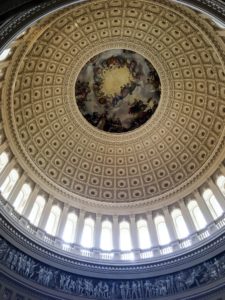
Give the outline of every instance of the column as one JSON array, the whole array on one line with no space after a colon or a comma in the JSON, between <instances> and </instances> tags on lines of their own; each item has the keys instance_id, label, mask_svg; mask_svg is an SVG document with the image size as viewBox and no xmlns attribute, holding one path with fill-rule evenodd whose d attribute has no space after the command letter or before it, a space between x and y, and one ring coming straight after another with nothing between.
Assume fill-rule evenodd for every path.
<instances>
[{"instance_id":1,"label":"column","mask_svg":"<svg viewBox=\"0 0 225 300\"><path fill-rule=\"evenodd\" d=\"M171 241L172 242L176 241L178 239L174 224L172 217L169 211L168 207L164 207L163 210L164 215L165 219L165 220L169 234Z\"/></svg>"},{"instance_id":2,"label":"column","mask_svg":"<svg viewBox=\"0 0 225 300\"><path fill-rule=\"evenodd\" d=\"M221 171L222 175L224 175L225 177L225 167L223 163L219 166L219 170Z\"/></svg>"},{"instance_id":3,"label":"column","mask_svg":"<svg viewBox=\"0 0 225 300\"><path fill-rule=\"evenodd\" d=\"M101 233L101 222L102 216L100 214L96 214L95 224L94 231L94 248L99 249L100 249L100 245Z\"/></svg>"},{"instance_id":4,"label":"column","mask_svg":"<svg viewBox=\"0 0 225 300\"><path fill-rule=\"evenodd\" d=\"M34 203L40 190L39 186L37 185L36 184L33 190L28 198L22 213L23 216L28 219Z\"/></svg>"},{"instance_id":5,"label":"column","mask_svg":"<svg viewBox=\"0 0 225 300\"><path fill-rule=\"evenodd\" d=\"M196 234L196 229L192 218L188 209L183 199L181 199L180 201L179 199L179 204L182 214L183 217L187 227L190 235L194 234L195 232Z\"/></svg>"},{"instance_id":6,"label":"column","mask_svg":"<svg viewBox=\"0 0 225 300\"><path fill-rule=\"evenodd\" d=\"M138 235L137 226L135 218L135 215L131 215L130 218L130 230L132 245L134 250L136 250L140 248L139 245Z\"/></svg>"},{"instance_id":7,"label":"column","mask_svg":"<svg viewBox=\"0 0 225 300\"><path fill-rule=\"evenodd\" d=\"M7 140L3 142L0 146L0 154L4 152L8 147L8 141Z\"/></svg>"},{"instance_id":8,"label":"column","mask_svg":"<svg viewBox=\"0 0 225 300\"><path fill-rule=\"evenodd\" d=\"M75 243L78 245L80 245L81 241L82 234L83 230L84 224L85 211L81 210L80 210L77 222L76 229Z\"/></svg>"},{"instance_id":9,"label":"column","mask_svg":"<svg viewBox=\"0 0 225 300\"><path fill-rule=\"evenodd\" d=\"M207 205L204 200L200 194L198 190L197 189L194 193L194 197L196 200L202 212L204 217L205 217L207 224L210 224L214 222L213 218L207 206Z\"/></svg>"},{"instance_id":10,"label":"column","mask_svg":"<svg viewBox=\"0 0 225 300\"><path fill-rule=\"evenodd\" d=\"M119 227L118 216L114 215L113 218L113 227L112 225L113 231L112 229L113 233L113 249L116 251L120 251L120 239L119 241L120 234Z\"/></svg>"},{"instance_id":11,"label":"column","mask_svg":"<svg viewBox=\"0 0 225 300\"><path fill-rule=\"evenodd\" d=\"M56 236L60 237L59 238L63 239L63 235L65 226L66 225L67 217L69 209L69 206L66 204L64 204L62 212L60 218L58 225L57 232L56 231Z\"/></svg>"},{"instance_id":12,"label":"column","mask_svg":"<svg viewBox=\"0 0 225 300\"><path fill-rule=\"evenodd\" d=\"M27 178L27 176L25 172L20 176L20 177L18 181L16 183L7 199L9 203L13 204L17 196L22 188L23 184L24 184Z\"/></svg>"},{"instance_id":13,"label":"column","mask_svg":"<svg viewBox=\"0 0 225 300\"><path fill-rule=\"evenodd\" d=\"M39 222L38 226L43 230L45 230L45 229L48 219L54 200L55 199L51 196L49 196L49 197L46 204L44 208L40 219Z\"/></svg>"},{"instance_id":14,"label":"column","mask_svg":"<svg viewBox=\"0 0 225 300\"><path fill-rule=\"evenodd\" d=\"M6 178L9 174L12 169L13 169L16 164L16 161L14 157L11 160L5 167L0 175L0 185L1 187L4 182Z\"/></svg>"},{"instance_id":15,"label":"column","mask_svg":"<svg viewBox=\"0 0 225 300\"><path fill-rule=\"evenodd\" d=\"M152 247L157 247L159 246L159 242L157 233L155 225L152 214L152 212L148 212L146 215L147 217L148 229L150 236L151 243Z\"/></svg>"},{"instance_id":16,"label":"column","mask_svg":"<svg viewBox=\"0 0 225 300\"><path fill-rule=\"evenodd\" d=\"M210 177L207 181L207 182L215 197L217 199L223 210L224 212L225 210L225 197L221 191L218 187L213 181Z\"/></svg>"}]
</instances>

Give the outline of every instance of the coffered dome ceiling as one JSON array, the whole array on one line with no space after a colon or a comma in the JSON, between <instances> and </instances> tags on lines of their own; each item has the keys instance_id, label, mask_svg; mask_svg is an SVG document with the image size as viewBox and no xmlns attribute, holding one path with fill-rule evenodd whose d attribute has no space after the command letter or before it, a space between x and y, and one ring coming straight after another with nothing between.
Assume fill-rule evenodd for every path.
<instances>
[{"instance_id":1,"label":"coffered dome ceiling","mask_svg":"<svg viewBox=\"0 0 225 300\"><path fill-rule=\"evenodd\" d=\"M213 172L222 158L224 148L225 86L223 43L216 35L212 26L197 16L194 12L167 1L136 1L124 0L102 1L98 0L70 7L47 17L36 26L36 30L30 33L13 55L11 66L8 70L2 97L3 105L3 117L7 136L11 143L11 147L19 162L32 178L49 192L66 200L103 205L133 205L156 202L160 204L167 200L177 199L178 195L185 195L203 182L207 176ZM148 120L128 130L103 130L100 125L96 127L83 116L78 104L78 89L76 83L81 70L96 56L105 52L112 51L111 57L117 57L122 52L133 53L149 63L159 76L160 83L157 87L161 92L157 108ZM114 81L115 94L123 93L121 89L132 81L125 67L118 69L125 74L119 83L119 91ZM140 100L147 105L153 96L149 91L146 100L141 92L135 103ZM125 101L123 96L115 103L114 108ZM125 97L132 97L133 89ZM139 86L145 80L141 76ZM149 111L147 106L142 111ZM98 102L99 108L103 104Z\"/></svg>"}]
</instances>

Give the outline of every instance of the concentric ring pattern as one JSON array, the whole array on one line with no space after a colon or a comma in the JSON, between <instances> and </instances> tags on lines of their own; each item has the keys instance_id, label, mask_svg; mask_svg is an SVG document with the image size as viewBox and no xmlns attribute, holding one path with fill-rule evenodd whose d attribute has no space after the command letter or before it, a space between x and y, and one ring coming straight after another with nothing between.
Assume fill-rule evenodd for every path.
<instances>
[{"instance_id":1,"label":"concentric ring pattern","mask_svg":"<svg viewBox=\"0 0 225 300\"><path fill-rule=\"evenodd\" d=\"M205 173L213 171L224 147L225 89L225 79L222 43L211 26L192 12L177 5L162 1L99 0L71 7L53 15L44 21L40 21L38 34L32 32L25 43L18 48L12 59L12 65L8 72L3 93L3 115L8 139L12 141L12 148L19 162L30 175L46 189L65 197L76 197L86 201L86 199L109 203L116 203L159 200L168 197L173 193L182 189L189 189L192 184L202 180ZM141 127L128 133L114 134L101 131L89 124L80 113L75 101L74 88L77 77L83 66L94 56L109 49L127 49L139 53L151 62L160 76L162 92L159 106L153 117Z\"/></svg>"}]
</instances>

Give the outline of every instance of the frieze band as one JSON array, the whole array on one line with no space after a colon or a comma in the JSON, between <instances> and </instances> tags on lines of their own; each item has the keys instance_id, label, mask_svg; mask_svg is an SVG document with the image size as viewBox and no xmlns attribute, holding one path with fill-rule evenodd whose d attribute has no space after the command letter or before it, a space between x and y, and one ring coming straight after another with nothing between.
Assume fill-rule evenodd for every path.
<instances>
[{"instance_id":1,"label":"frieze band","mask_svg":"<svg viewBox=\"0 0 225 300\"><path fill-rule=\"evenodd\" d=\"M225 252L194 267L178 272L169 275L152 278L133 280L111 280L97 279L76 275L53 268L34 259L22 252L18 250L1 237L0 239L0 264L12 271L36 283L45 287L74 295L91 298L104 299L120 299L124 300L131 299L150 299L178 294L188 290L200 287L225 277Z\"/></svg>"}]
</instances>

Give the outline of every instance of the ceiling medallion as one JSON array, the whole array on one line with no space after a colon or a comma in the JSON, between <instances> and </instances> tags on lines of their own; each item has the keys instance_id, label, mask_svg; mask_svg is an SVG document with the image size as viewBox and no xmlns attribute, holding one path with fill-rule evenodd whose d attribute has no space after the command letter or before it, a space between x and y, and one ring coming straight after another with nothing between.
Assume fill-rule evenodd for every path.
<instances>
[{"instance_id":1,"label":"ceiling medallion","mask_svg":"<svg viewBox=\"0 0 225 300\"><path fill-rule=\"evenodd\" d=\"M97 128L106 132L119 133L131 131L139 127L150 119L156 110L160 99L161 89L160 79L155 69L149 61L139 54L130 50L120 49L112 49L101 53L95 56L88 61L82 69L77 79L75 89L76 101L80 111L87 121Z\"/></svg>"}]
</instances>

